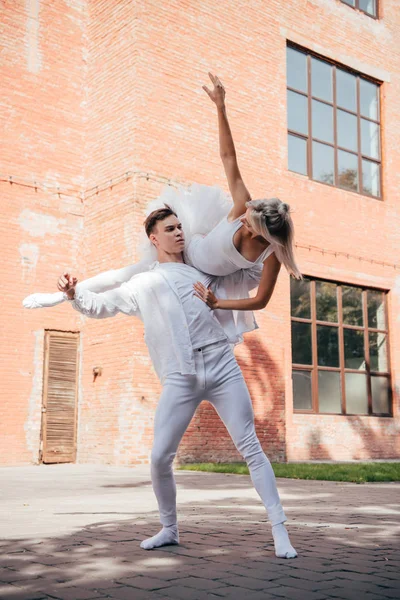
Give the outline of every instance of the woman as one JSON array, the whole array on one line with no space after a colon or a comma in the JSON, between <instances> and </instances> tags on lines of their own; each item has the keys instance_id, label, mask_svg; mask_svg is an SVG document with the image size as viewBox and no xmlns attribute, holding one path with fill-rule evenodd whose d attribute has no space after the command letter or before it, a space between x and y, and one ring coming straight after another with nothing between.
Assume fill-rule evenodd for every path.
<instances>
[{"instance_id":1,"label":"woman","mask_svg":"<svg viewBox=\"0 0 400 600\"><path fill-rule=\"evenodd\" d=\"M268 200L252 200L239 171L234 144L225 108L225 90L219 78L209 73L214 90L202 87L217 107L218 116L220 153L232 198L233 205L219 189L194 184L188 192L182 189L166 188L158 199L147 207L147 213L164 204L170 205L177 213L183 224L187 242L185 253L186 261L205 273L222 276L233 275L227 286L230 299L219 300L200 283L195 285L194 293L213 308L230 309L247 312L238 317L243 320L241 332L253 330L257 326L249 311L258 310L265 307L273 292L282 263L292 276L302 278L293 256L293 239L294 231L288 205L275 198ZM142 260L137 264L104 273L78 284L79 288L99 292L115 288L136 274L148 269L154 259L151 246L148 241L142 251ZM28 309L54 305L64 301L63 293L51 294L34 294L26 298L23 303ZM259 286L254 298L248 298L248 291Z\"/></svg>"},{"instance_id":2,"label":"woman","mask_svg":"<svg viewBox=\"0 0 400 600\"><path fill-rule=\"evenodd\" d=\"M243 298L232 300L218 300L212 292L199 283L195 285L195 294L207 303L212 308L242 310L258 310L265 307L273 292L282 262L292 276L300 279L301 275L294 259L292 246L294 231L288 205L275 198L268 200L251 200L250 194L244 183L238 166L234 144L227 117L225 105L225 90L219 78L208 73L214 88L210 91L206 86L202 86L217 108L218 116L220 153L233 201L233 205L227 216L205 237L195 236L188 247L187 253L189 261L197 268L210 274L219 275L227 275L239 269L247 269L263 264L257 295L252 298Z\"/></svg>"}]
</instances>

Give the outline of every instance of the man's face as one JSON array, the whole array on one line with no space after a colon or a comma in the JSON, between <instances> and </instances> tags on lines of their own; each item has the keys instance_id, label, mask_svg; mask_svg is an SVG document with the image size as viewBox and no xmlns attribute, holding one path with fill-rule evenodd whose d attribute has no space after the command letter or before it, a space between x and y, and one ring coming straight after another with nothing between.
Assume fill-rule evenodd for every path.
<instances>
[{"instance_id":1,"label":"man's face","mask_svg":"<svg viewBox=\"0 0 400 600\"><path fill-rule=\"evenodd\" d=\"M180 221L175 215L171 215L161 221L158 221L149 237L151 241L157 249L165 252L169 254L174 254L182 252L184 249L184 235Z\"/></svg>"}]
</instances>

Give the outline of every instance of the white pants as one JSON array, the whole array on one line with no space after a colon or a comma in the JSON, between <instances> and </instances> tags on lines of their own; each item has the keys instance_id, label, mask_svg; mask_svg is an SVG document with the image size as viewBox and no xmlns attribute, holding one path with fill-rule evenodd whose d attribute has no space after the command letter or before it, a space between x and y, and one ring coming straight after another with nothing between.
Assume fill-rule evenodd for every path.
<instances>
[{"instance_id":1,"label":"white pants","mask_svg":"<svg viewBox=\"0 0 400 600\"><path fill-rule=\"evenodd\" d=\"M154 434L154 442L151 459L151 471L153 487L158 502L162 526L169 526L177 523L176 502L176 488L172 465L179 444L198 406L203 399L212 403L226 427L236 447L247 463L253 484L265 507L272 525L284 522L286 518L278 494L274 472L268 459L264 453L255 432L253 410L248 390L239 367L229 344L225 342L218 342L195 351L196 375L172 374L166 378L162 393L155 413Z\"/></svg>"}]
</instances>

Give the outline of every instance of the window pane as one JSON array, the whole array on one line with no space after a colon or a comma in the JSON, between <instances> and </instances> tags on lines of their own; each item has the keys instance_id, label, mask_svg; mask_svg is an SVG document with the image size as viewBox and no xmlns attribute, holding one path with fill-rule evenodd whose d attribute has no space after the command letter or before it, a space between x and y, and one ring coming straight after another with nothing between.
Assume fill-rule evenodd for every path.
<instances>
[{"instance_id":1,"label":"window pane","mask_svg":"<svg viewBox=\"0 0 400 600\"><path fill-rule=\"evenodd\" d=\"M334 180L334 152L333 148L317 142L312 142L312 175L313 179L326 183L333 184Z\"/></svg>"},{"instance_id":2,"label":"window pane","mask_svg":"<svg viewBox=\"0 0 400 600\"><path fill-rule=\"evenodd\" d=\"M379 121L378 108L378 94L379 86L363 79L360 79L360 111L363 116Z\"/></svg>"},{"instance_id":3,"label":"window pane","mask_svg":"<svg viewBox=\"0 0 400 600\"><path fill-rule=\"evenodd\" d=\"M303 364L308 365L312 364L311 339L311 324L296 322L292 322L292 362L296 364Z\"/></svg>"},{"instance_id":4,"label":"window pane","mask_svg":"<svg viewBox=\"0 0 400 600\"><path fill-rule=\"evenodd\" d=\"M308 410L312 408L311 379L311 371L305 371L293 370L292 376L293 384L293 397L294 409L303 410Z\"/></svg>"},{"instance_id":5,"label":"window pane","mask_svg":"<svg viewBox=\"0 0 400 600\"><path fill-rule=\"evenodd\" d=\"M333 108L330 106L314 100L312 102L312 137L327 142L333 143Z\"/></svg>"},{"instance_id":6,"label":"window pane","mask_svg":"<svg viewBox=\"0 0 400 600\"><path fill-rule=\"evenodd\" d=\"M386 377L381 377L371 376L372 400L372 407L373 413L382 414L389 414L390 412L389 379Z\"/></svg>"},{"instance_id":7,"label":"window pane","mask_svg":"<svg viewBox=\"0 0 400 600\"><path fill-rule=\"evenodd\" d=\"M354 330L344 328L344 344L345 364L345 368L361 370L365 370L366 368L364 349L364 330Z\"/></svg>"},{"instance_id":8,"label":"window pane","mask_svg":"<svg viewBox=\"0 0 400 600\"><path fill-rule=\"evenodd\" d=\"M342 0L342 2L349 5L350 6L355 7L355 0Z\"/></svg>"},{"instance_id":9,"label":"window pane","mask_svg":"<svg viewBox=\"0 0 400 600\"><path fill-rule=\"evenodd\" d=\"M370 365L371 370L375 371L384 372L388 371L387 356L387 338L385 333L377 332L369 332Z\"/></svg>"},{"instance_id":10,"label":"window pane","mask_svg":"<svg viewBox=\"0 0 400 600\"><path fill-rule=\"evenodd\" d=\"M380 130L379 126L375 123L361 118L361 142L362 154L366 155L373 158L379 158L379 134Z\"/></svg>"},{"instance_id":11,"label":"window pane","mask_svg":"<svg viewBox=\"0 0 400 600\"><path fill-rule=\"evenodd\" d=\"M307 141L297 136L289 135L288 136L288 166L289 170L302 174L307 175Z\"/></svg>"},{"instance_id":12,"label":"window pane","mask_svg":"<svg viewBox=\"0 0 400 600\"><path fill-rule=\"evenodd\" d=\"M338 327L334 327L318 325L317 328L317 343L318 365L321 366L339 367L338 331Z\"/></svg>"},{"instance_id":13,"label":"window pane","mask_svg":"<svg viewBox=\"0 0 400 600\"><path fill-rule=\"evenodd\" d=\"M340 375L338 372L324 371L318 371L318 391L319 413L341 413L341 396Z\"/></svg>"},{"instance_id":14,"label":"window pane","mask_svg":"<svg viewBox=\"0 0 400 600\"><path fill-rule=\"evenodd\" d=\"M341 110L337 110L337 140L338 146L351 150L353 150L357 152L358 148L357 125L357 117Z\"/></svg>"},{"instance_id":15,"label":"window pane","mask_svg":"<svg viewBox=\"0 0 400 600\"><path fill-rule=\"evenodd\" d=\"M355 112L357 111L356 88L356 77L351 74L337 68L336 73L337 105L347 109Z\"/></svg>"},{"instance_id":16,"label":"window pane","mask_svg":"<svg viewBox=\"0 0 400 600\"><path fill-rule=\"evenodd\" d=\"M372 16L376 16L376 0L359 0L359 8L368 14Z\"/></svg>"},{"instance_id":17,"label":"window pane","mask_svg":"<svg viewBox=\"0 0 400 600\"><path fill-rule=\"evenodd\" d=\"M386 323L385 306L384 297L383 293L378 291L368 290L367 293L368 322L368 326L373 328L380 329L386 329Z\"/></svg>"},{"instance_id":18,"label":"window pane","mask_svg":"<svg viewBox=\"0 0 400 600\"><path fill-rule=\"evenodd\" d=\"M307 101L307 97L288 90L287 94L288 110L288 129L307 135L308 133L308 122Z\"/></svg>"},{"instance_id":19,"label":"window pane","mask_svg":"<svg viewBox=\"0 0 400 600\"><path fill-rule=\"evenodd\" d=\"M362 301L362 297L361 290L355 287L351 287L343 286L342 289L343 317L343 323L350 325L356 325L363 326Z\"/></svg>"},{"instance_id":20,"label":"window pane","mask_svg":"<svg viewBox=\"0 0 400 600\"><path fill-rule=\"evenodd\" d=\"M315 58L311 58L311 74L312 96L317 97L332 102L332 75L333 69L331 65Z\"/></svg>"},{"instance_id":21,"label":"window pane","mask_svg":"<svg viewBox=\"0 0 400 600\"><path fill-rule=\"evenodd\" d=\"M358 192L358 157L353 154L339 150L338 151L338 185L343 188L350 189Z\"/></svg>"},{"instance_id":22,"label":"window pane","mask_svg":"<svg viewBox=\"0 0 400 600\"><path fill-rule=\"evenodd\" d=\"M362 162L363 191L363 192L378 197L380 194L380 171L379 164L374 162L363 159Z\"/></svg>"},{"instance_id":23,"label":"window pane","mask_svg":"<svg viewBox=\"0 0 400 600\"><path fill-rule=\"evenodd\" d=\"M304 92L307 92L307 58L305 54L292 48L287 48L287 86L297 89Z\"/></svg>"},{"instance_id":24,"label":"window pane","mask_svg":"<svg viewBox=\"0 0 400 600\"><path fill-rule=\"evenodd\" d=\"M338 321L337 305L337 288L336 284L325 282L316 282L316 306L317 320L323 321L336 322Z\"/></svg>"},{"instance_id":25,"label":"window pane","mask_svg":"<svg viewBox=\"0 0 400 600\"><path fill-rule=\"evenodd\" d=\"M367 377L365 374L351 373L345 373L345 382L346 404L346 414L368 414L368 404L367 381Z\"/></svg>"},{"instance_id":26,"label":"window pane","mask_svg":"<svg viewBox=\"0 0 400 600\"><path fill-rule=\"evenodd\" d=\"M290 286L291 300L291 316L301 318L311 318L310 284L310 281L306 279L298 280L291 278Z\"/></svg>"}]
</instances>

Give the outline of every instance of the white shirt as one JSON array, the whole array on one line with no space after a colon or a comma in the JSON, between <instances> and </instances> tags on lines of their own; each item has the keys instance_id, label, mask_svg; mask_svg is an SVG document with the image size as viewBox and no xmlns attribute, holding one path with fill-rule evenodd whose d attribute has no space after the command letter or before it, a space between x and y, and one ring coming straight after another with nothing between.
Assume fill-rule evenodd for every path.
<instances>
[{"instance_id":1,"label":"white shirt","mask_svg":"<svg viewBox=\"0 0 400 600\"><path fill-rule=\"evenodd\" d=\"M183 304L189 303L189 297L181 300L175 280L177 270L169 267L164 268L167 263L156 263L149 271L136 275L128 282L115 289L102 293L95 293L88 290L78 290L72 303L73 307L83 314L93 318L103 318L112 317L121 312L125 314L137 316L142 319L145 329L145 339L155 369L162 383L169 374L178 372L184 375L188 374L192 375L196 374L195 368L193 346ZM199 314L207 315L207 327L213 327L208 331L218 332L218 337L234 344L242 340L236 328L231 310L215 311L214 318L208 308L200 299L193 297L193 300L205 306L198 305ZM208 282L210 278L193 268L183 264L182 266L190 269L196 279ZM202 333L192 327L192 333L197 341L201 339ZM195 314L189 311L189 320ZM188 278L191 288L193 278ZM219 320L211 323L210 318ZM209 338L206 343L213 343ZM180 266L180 263L172 263Z\"/></svg>"},{"instance_id":2,"label":"white shirt","mask_svg":"<svg viewBox=\"0 0 400 600\"><path fill-rule=\"evenodd\" d=\"M169 281L174 284L179 296L185 316L193 349L196 349L221 340L227 340L227 336L212 310L204 302L194 295L193 284L200 280L206 288L214 281L214 277L201 273L196 269L184 263L163 263L159 265L159 269L166 272Z\"/></svg>"}]
</instances>

